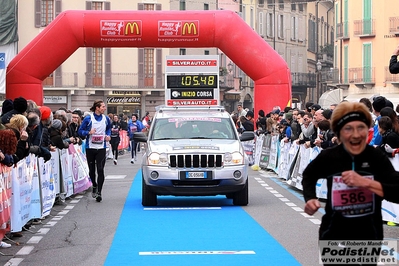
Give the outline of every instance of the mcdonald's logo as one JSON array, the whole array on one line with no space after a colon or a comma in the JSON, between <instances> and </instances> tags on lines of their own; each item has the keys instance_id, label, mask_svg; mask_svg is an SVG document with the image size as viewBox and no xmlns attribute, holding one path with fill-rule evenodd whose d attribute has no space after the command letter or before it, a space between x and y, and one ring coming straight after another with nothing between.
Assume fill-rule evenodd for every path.
<instances>
[{"instance_id":1,"label":"mcdonald's logo","mask_svg":"<svg viewBox=\"0 0 399 266\"><path fill-rule=\"evenodd\" d=\"M141 36L141 21L135 21L133 22L127 22L125 27L124 34L126 36Z\"/></svg>"},{"instance_id":2,"label":"mcdonald's logo","mask_svg":"<svg viewBox=\"0 0 399 266\"><path fill-rule=\"evenodd\" d=\"M182 29L182 35L185 36L185 35L196 36L198 35L198 30L197 28L198 26L199 25L193 22L184 22Z\"/></svg>"}]
</instances>

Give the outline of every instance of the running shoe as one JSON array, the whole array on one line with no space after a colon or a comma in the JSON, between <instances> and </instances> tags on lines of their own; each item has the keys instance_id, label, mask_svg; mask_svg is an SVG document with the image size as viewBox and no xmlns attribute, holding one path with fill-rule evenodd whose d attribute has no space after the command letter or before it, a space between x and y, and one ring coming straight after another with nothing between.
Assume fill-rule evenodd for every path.
<instances>
[{"instance_id":1,"label":"running shoe","mask_svg":"<svg viewBox=\"0 0 399 266\"><path fill-rule=\"evenodd\" d=\"M12 245L5 242L1 241L0 243L0 247L3 248L10 248L11 246Z\"/></svg>"},{"instance_id":2,"label":"running shoe","mask_svg":"<svg viewBox=\"0 0 399 266\"><path fill-rule=\"evenodd\" d=\"M132 158L130 162L132 163L130 164L134 164L134 158Z\"/></svg>"},{"instance_id":3,"label":"running shoe","mask_svg":"<svg viewBox=\"0 0 399 266\"><path fill-rule=\"evenodd\" d=\"M114 159L114 165L117 165L117 161L118 160Z\"/></svg>"},{"instance_id":4,"label":"running shoe","mask_svg":"<svg viewBox=\"0 0 399 266\"><path fill-rule=\"evenodd\" d=\"M388 226L396 226L397 224L395 222L389 221L387 223Z\"/></svg>"},{"instance_id":5,"label":"running shoe","mask_svg":"<svg viewBox=\"0 0 399 266\"><path fill-rule=\"evenodd\" d=\"M102 197L100 193L98 193L96 199L97 202L101 202L102 201Z\"/></svg>"}]
</instances>

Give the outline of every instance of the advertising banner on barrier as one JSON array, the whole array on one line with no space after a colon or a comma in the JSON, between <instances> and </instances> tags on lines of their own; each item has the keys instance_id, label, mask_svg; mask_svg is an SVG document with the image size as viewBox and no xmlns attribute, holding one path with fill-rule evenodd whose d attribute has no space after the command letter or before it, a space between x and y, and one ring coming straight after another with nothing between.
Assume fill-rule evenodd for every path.
<instances>
[{"instance_id":1,"label":"advertising banner on barrier","mask_svg":"<svg viewBox=\"0 0 399 266\"><path fill-rule=\"evenodd\" d=\"M63 186L63 190L65 194L65 197L69 197L74 194L73 193L73 186L72 165L72 155L70 155L66 149L64 149L60 151L60 155L61 175L61 185Z\"/></svg>"},{"instance_id":2,"label":"advertising banner on barrier","mask_svg":"<svg viewBox=\"0 0 399 266\"><path fill-rule=\"evenodd\" d=\"M74 145L70 145L68 149L69 154L72 155L72 172L73 178L74 194L79 193L91 187L91 182L89 176L88 166L87 163L86 158L83 154L80 149L80 147L76 150Z\"/></svg>"},{"instance_id":3,"label":"advertising banner on barrier","mask_svg":"<svg viewBox=\"0 0 399 266\"><path fill-rule=\"evenodd\" d=\"M39 178L36 171L35 174L36 160L35 156L28 156L23 160L19 161L16 167L13 168L11 173L13 178L12 188L13 187L12 191L14 196L11 199L11 231L16 232L21 231L23 226L31 219L36 218L40 218L42 213L41 212L42 207L40 204L40 191Z\"/></svg>"},{"instance_id":4,"label":"advertising banner on barrier","mask_svg":"<svg viewBox=\"0 0 399 266\"><path fill-rule=\"evenodd\" d=\"M129 145L129 138L127 132L128 131L122 130L119 132L120 138L120 142L118 146L118 150L120 150L127 149Z\"/></svg>"},{"instance_id":5,"label":"advertising banner on barrier","mask_svg":"<svg viewBox=\"0 0 399 266\"><path fill-rule=\"evenodd\" d=\"M2 239L9 228L8 223L9 219L10 221L11 210L12 180L11 169L12 168L8 167L0 166L0 202L1 206L0 211L0 236Z\"/></svg>"},{"instance_id":6,"label":"advertising banner on barrier","mask_svg":"<svg viewBox=\"0 0 399 266\"><path fill-rule=\"evenodd\" d=\"M42 200L42 216L46 216L50 214L51 209L55 201L56 195L55 188L55 184L52 171L51 160L44 162L43 158L38 158L39 171L39 175L41 184Z\"/></svg>"},{"instance_id":7,"label":"advertising banner on barrier","mask_svg":"<svg viewBox=\"0 0 399 266\"><path fill-rule=\"evenodd\" d=\"M52 175L54 179L54 181L55 193L58 194L65 192L61 190L61 184L60 175L61 171L60 170L60 166L59 161L60 163L59 155L59 151L57 148L55 151L51 151L51 155L50 164L52 169L51 170Z\"/></svg>"}]
</instances>

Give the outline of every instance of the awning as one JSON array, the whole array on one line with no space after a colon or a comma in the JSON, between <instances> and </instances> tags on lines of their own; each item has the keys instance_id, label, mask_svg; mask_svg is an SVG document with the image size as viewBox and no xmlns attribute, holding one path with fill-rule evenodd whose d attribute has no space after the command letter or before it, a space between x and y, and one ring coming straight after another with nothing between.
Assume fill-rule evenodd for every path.
<instances>
[{"instance_id":1,"label":"awning","mask_svg":"<svg viewBox=\"0 0 399 266\"><path fill-rule=\"evenodd\" d=\"M379 96L379 94L373 93L365 93L361 94L350 94L346 96L344 96L344 100L351 102L359 102L360 99L365 98L369 99L372 103L374 97L377 96Z\"/></svg>"},{"instance_id":2,"label":"awning","mask_svg":"<svg viewBox=\"0 0 399 266\"><path fill-rule=\"evenodd\" d=\"M331 104L338 104L343 100L342 93L342 89L335 89L326 92L322 94L319 100L319 105L324 109L325 109L329 108Z\"/></svg>"}]
</instances>

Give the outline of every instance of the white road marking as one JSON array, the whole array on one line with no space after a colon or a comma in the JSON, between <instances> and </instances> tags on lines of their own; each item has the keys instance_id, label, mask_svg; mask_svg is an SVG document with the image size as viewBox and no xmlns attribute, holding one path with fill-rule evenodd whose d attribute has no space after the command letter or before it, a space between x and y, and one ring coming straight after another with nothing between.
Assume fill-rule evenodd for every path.
<instances>
[{"instance_id":1,"label":"white road marking","mask_svg":"<svg viewBox=\"0 0 399 266\"><path fill-rule=\"evenodd\" d=\"M70 210L74 208L74 205L69 205L65 206L64 210Z\"/></svg>"},{"instance_id":2,"label":"white road marking","mask_svg":"<svg viewBox=\"0 0 399 266\"><path fill-rule=\"evenodd\" d=\"M123 179L127 176L125 175L108 175L104 178L107 179Z\"/></svg>"},{"instance_id":3,"label":"white road marking","mask_svg":"<svg viewBox=\"0 0 399 266\"><path fill-rule=\"evenodd\" d=\"M285 204L291 207L296 207L297 205L293 203L289 202L288 202Z\"/></svg>"},{"instance_id":4,"label":"white road marking","mask_svg":"<svg viewBox=\"0 0 399 266\"><path fill-rule=\"evenodd\" d=\"M281 201L285 202L289 202L289 199L285 198L280 198Z\"/></svg>"},{"instance_id":5,"label":"white road marking","mask_svg":"<svg viewBox=\"0 0 399 266\"><path fill-rule=\"evenodd\" d=\"M74 204L79 203L80 200L79 199L77 200L72 200L68 203Z\"/></svg>"},{"instance_id":6,"label":"white road marking","mask_svg":"<svg viewBox=\"0 0 399 266\"><path fill-rule=\"evenodd\" d=\"M6 266L18 266L23 260L23 258L13 258L9 260L5 265Z\"/></svg>"},{"instance_id":7,"label":"white road marking","mask_svg":"<svg viewBox=\"0 0 399 266\"><path fill-rule=\"evenodd\" d=\"M29 255L34 248L34 246L25 246L20 249L22 250L20 250L15 254L18 255Z\"/></svg>"},{"instance_id":8,"label":"white road marking","mask_svg":"<svg viewBox=\"0 0 399 266\"><path fill-rule=\"evenodd\" d=\"M311 216L305 213L302 213L300 214L307 218L311 218L315 216Z\"/></svg>"},{"instance_id":9,"label":"white road marking","mask_svg":"<svg viewBox=\"0 0 399 266\"><path fill-rule=\"evenodd\" d=\"M303 209L299 207L292 207L292 209L299 212L303 212Z\"/></svg>"},{"instance_id":10,"label":"white road marking","mask_svg":"<svg viewBox=\"0 0 399 266\"><path fill-rule=\"evenodd\" d=\"M145 210L155 211L164 210L205 210L203 209L210 210L216 210L223 209L220 207L173 207L169 208L165 207L162 207L158 208L142 208Z\"/></svg>"},{"instance_id":11,"label":"white road marking","mask_svg":"<svg viewBox=\"0 0 399 266\"><path fill-rule=\"evenodd\" d=\"M43 234L43 235L48 233L50 230L50 228L42 228L38 230L37 233L38 234Z\"/></svg>"},{"instance_id":12,"label":"white road marking","mask_svg":"<svg viewBox=\"0 0 399 266\"><path fill-rule=\"evenodd\" d=\"M309 221L311 221L313 223L318 225L322 223L321 222L319 219L309 219Z\"/></svg>"},{"instance_id":13,"label":"white road marking","mask_svg":"<svg viewBox=\"0 0 399 266\"><path fill-rule=\"evenodd\" d=\"M43 225L46 226L54 226L57 222L50 221L45 224Z\"/></svg>"},{"instance_id":14,"label":"white road marking","mask_svg":"<svg viewBox=\"0 0 399 266\"><path fill-rule=\"evenodd\" d=\"M26 242L29 244L36 244L40 242L41 239L42 241L43 236L33 236Z\"/></svg>"},{"instance_id":15,"label":"white road marking","mask_svg":"<svg viewBox=\"0 0 399 266\"><path fill-rule=\"evenodd\" d=\"M285 197L281 194L274 194L274 196L275 196L279 198Z\"/></svg>"},{"instance_id":16,"label":"white road marking","mask_svg":"<svg viewBox=\"0 0 399 266\"><path fill-rule=\"evenodd\" d=\"M256 254L254 251L250 250L245 250L243 251L155 251L143 252L139 252L139 255L145 256L160 255L241 255Z\"/></svg>"}]
</instances>

